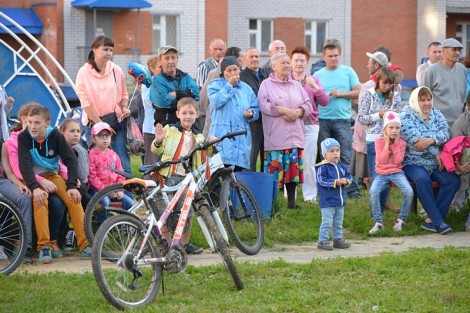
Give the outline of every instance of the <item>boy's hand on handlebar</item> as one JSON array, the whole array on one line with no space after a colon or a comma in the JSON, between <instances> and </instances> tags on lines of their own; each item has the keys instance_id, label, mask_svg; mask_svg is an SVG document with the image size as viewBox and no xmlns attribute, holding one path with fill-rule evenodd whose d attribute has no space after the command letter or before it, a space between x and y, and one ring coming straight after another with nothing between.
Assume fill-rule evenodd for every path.
<instances>
[{"instance_id":1,"label":"boy's hand on handlebar","mask_svg":"<svg viewBox=\"0 0 470 313\"><path fill-rule=\"evenodd\" d=\"M209 143L210 142L218 140L218 138L212 135L208 138ZM216 144L218 143L214 144L214 145L218 145Z\"/></svg>"}]
</instances>

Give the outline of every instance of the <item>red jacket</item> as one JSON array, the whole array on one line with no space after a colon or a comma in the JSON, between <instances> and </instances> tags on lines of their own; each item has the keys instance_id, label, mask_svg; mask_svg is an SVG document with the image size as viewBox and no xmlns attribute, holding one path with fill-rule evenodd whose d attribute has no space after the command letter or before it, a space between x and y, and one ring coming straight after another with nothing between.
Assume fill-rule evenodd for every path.
<instances>
[{"instance_id":1,"label":"red jacket","mask_svg":"<svg viewBox=\"0 0 470 313\"><path fill-rule=\"evenodd\" d=\"M440 156L444 164L444 165L448 172L456 172L455 162L460 162L460 158L462 153L465 148L470 147L470 137L464 136L457 136L448 141L444 146Z\"/></svg>"}]
</instances>

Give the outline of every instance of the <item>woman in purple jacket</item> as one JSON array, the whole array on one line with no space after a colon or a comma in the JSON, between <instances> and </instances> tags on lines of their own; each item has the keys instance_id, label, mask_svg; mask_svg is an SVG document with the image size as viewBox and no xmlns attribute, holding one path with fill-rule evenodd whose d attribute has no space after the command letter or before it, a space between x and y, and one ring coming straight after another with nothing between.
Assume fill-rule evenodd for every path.
<instances>
[{"instance_id":1,"label":"woman in purple jacket","mask_svg":"<svg viewBox=\"0 0 470 313\"><path fill-rule=\"evenodd\" d=\"M270 59L273 71L268 78L263 81L258 92L258 98L263 120L263 126L265 153L264 160L264 172L273 173L277 179L279 189L286 185L288 200L288 208L297 210L298 206L295 203L295 195L296 185L304 182L302 153L305 140L304 125L303 118L312 114L312 105L306 92L300 83L291 77L291 64L289 56L284 53L277 53Z\"/></svg>"}]
</instances>

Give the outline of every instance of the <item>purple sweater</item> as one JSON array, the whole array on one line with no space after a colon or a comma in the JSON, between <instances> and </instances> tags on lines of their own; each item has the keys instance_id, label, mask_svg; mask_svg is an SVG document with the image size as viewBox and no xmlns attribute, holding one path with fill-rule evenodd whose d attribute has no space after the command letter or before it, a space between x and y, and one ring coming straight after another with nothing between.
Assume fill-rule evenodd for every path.
<instances>
[{"instance_id":1,"label":"purple sweater","mask_svg":"<svg viewBox=\"0 0 470 313\"><path fill-rule=\"evenodd\" d=\"M299 118L292 122L287 122L279 113L277 107L280 106L291 109L303 108L305 116L307 116L313 113L311 101L305 90L299 82L292 79L291 77L286 81L279 80L272 72L269 77L262 82L258 94L258 99L263 120L264 146L266 151L279 150L297 148L304 148L304 125L303 118Z\"/></svg>"}]
</instances>

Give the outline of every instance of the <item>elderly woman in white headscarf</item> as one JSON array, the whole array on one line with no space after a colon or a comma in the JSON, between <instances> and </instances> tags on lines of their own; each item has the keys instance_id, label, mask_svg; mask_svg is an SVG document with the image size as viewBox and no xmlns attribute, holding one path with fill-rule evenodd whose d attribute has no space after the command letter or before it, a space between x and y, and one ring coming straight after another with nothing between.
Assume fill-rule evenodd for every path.
<instances>
[{"instance_id":1,"label":"elderly woman in white headscarf","mask_svg":"<svg viewBox=\"0 0 470 313\"><path fill-rule=\"evenodd\" d=\"M412 92L409 102L410 106L404 108L400 116L402 123L401 134L407 145L403 165L403 170L409 181L415 185L415 193L430 219L422 223L421 228L433 232L444 234L450 232L452 228L444 222L453 198L460 185L460 178L454 173L447 172L444 168L440 156L441 148L450 138L450 132L446 119L439 110L433 108L432 92L426 87L418 87ZM438 182L441 186L436 198L433 193L432 182Z\"/></svg>"}]
</instances>

